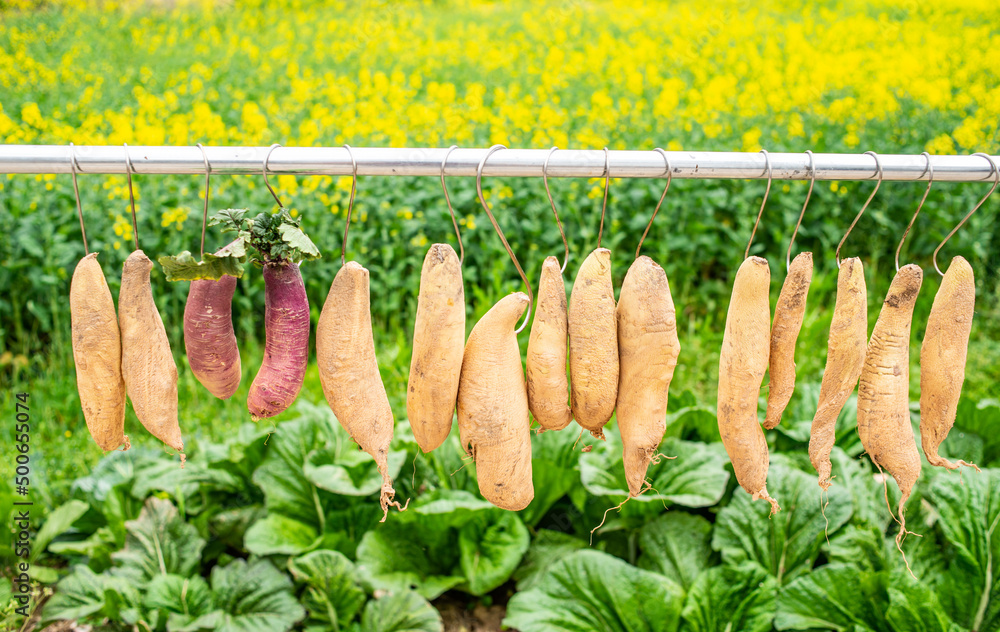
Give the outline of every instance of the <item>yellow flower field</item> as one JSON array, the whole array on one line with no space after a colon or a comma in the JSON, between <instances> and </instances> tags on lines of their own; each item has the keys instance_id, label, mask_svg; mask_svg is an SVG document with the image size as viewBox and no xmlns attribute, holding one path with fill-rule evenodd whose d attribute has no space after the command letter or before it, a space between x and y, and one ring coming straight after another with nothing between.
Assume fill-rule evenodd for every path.
<instances>
[{"instance_id":1,"label":"yellow flower field","mask_svg":"<svg viewBox=\"0 0 1000 632\"><path fill-rule=\"evenodd\" d=\"M500 3L468 1L392 2L378 0L360 3L282 2L232 6L228 3L185 3L168 10L137 3L71 3L38 13L8 9L0 22L0 143L148 144L352 144L401 146L484 145L639 148L655 147L756 150L762 147L854 151L869 149L945 153L996 150L1000 117L1000 7L994 2L798 2L775 10L750 2L585 2L581 0Z\"/></svg>"}]
</instances>

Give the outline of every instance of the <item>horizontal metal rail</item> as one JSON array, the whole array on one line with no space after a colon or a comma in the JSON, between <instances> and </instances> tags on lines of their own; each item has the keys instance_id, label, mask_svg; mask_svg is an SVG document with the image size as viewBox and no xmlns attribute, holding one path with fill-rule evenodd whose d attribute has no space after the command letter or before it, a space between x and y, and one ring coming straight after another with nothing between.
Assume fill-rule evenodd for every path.
<instances>
[{"instance_id":1,"label":"horizontal metal rail","mask_svg":"<svg viewBox=\"0 0 1000 632\"><path fill-rule=\"evenodd\" d=\"M445 176L474 176L488 148L458 148L449 153L447 148L405 148L335 147L279 147L270 152L268 174L331 175L352 175L352 154L360 176L439 176L446 156ZM72 157L75 153L79 174L126 174L126 150L135 174L202 174L206 171L202 151L197 146L110 146L0 145L0 174L70 174ZM768 174L764 153L732 152L665 151L674 178L699 179L766 179ZM877 178L876 160L872 155L813 153L816 180L873 180ZM506 149L492 153L483 169L483 176L541 177L549 149ZM607 155L608 170L613 178L666 178L666 160L660 151L612 150ZM204 148L213 174L261 174L269 147L234 147L212 146ZM547 172L550 177L592 178L605 176L605 150L558 150L550 156ZM992 167L984 156L940 155L930 157L934 181L977 182L991 180ZM920 154L881 154L877 157L886 181L927 181L929 174L927 157ZM771 153L767 156L775 180L808 180L811 176L809 155L803 153Z\"/></svg>"}]
</instances>

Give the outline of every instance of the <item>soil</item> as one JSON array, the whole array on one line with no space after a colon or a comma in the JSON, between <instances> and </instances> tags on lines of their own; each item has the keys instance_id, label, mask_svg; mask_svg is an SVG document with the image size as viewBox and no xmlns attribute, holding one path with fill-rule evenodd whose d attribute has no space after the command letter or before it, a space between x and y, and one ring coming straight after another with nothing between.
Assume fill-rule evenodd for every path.
<instances>
[{"instance_id":1,"label":"soil","mask_svg":"<svg viewBox=\"0 0 1000 632\"><path fill-rule=\"evenodd\" d=\"M433 605L438 609L442 617L444 625L444 632L499 632L503 629L501 626L506 610L505 606L497 604L487 606L480 604L472 604L446 594L434 601ZM512 628L507 628L507 632L518 632Z\"/></svg>"}]
</instances>

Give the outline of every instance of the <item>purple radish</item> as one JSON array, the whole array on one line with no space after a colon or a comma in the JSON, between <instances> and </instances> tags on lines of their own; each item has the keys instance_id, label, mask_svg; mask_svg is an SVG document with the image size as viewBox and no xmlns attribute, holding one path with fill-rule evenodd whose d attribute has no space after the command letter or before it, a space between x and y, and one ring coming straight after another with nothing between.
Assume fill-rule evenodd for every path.
<instances>
[{"instance_id":1,"label":"purple radish","mask_svg":"<svg viewBox=\"0 0 1000 632\"><path fill-rule=\"evenodd\" d=\"M250 388L248 399L248 408L253 420L272 417L286 410L294 401L301 389L308 360L310 317L308 301L298 263L266 263L263 270L265 285L265 350L263 362Z\"/></svg>"},{"instance_id":2,"label":"purple radish","mask_svg":"<svg viewBox=\"0 0 1000 632\"><path fill-rule=\"evenodd\" d=\"M196 378L215 396L224 400L230 398L238 388L241 378L241 361L232 322L232 300L237 283L236 277L226 275L218 280L196 280L191 282L184 315L184 342L189 364Z\"/></svg>"}]
</instances>

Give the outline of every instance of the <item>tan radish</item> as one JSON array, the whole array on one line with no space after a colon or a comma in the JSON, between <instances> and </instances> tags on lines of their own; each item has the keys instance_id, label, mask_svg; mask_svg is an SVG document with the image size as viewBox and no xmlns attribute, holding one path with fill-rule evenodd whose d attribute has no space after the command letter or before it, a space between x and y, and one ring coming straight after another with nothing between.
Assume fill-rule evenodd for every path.
<instances>
[{"instance_id":1,"label":"tan radish","mask_svg":"<svg viewBox=\"0 0 1000 632\"><path fill-rule=\"evenodd\" d=\"M342 266L335 277L322 310L316 329L318 370L325 397L337 419L362 449L373 457L383 478L380 500L384 522L390 505L399 506L394 500L395 493L388 470L388 455L393 434L394 419L377 364L370 313L369 271L356 262L351 261Z\"/></svg>"},{"instance_id":2,"label":"tan radish","mask_svg":"<svg viewBox=\"0 0 1000 632\"><path fill-rule=\"evenodd\" d=\"M91 253L78 262L71 281L70 302L72 329L72 342L80 401L88 429L95 442L105 451L113 450L124 442L126 450L129 446L129 439L124 433L124 422L126 398L125 384L122 375L122 353L121 336L112 296L96 254Z\"/></svg>"},{"instance_id":3,"label":"tan radish","mask_svg":"<svg viewBox=\"0 0 1000 632\"><path fill-rule=\"evenodd\" d=\"M964 380L969 340L975 305L975 285L972 267L963 257L957 256L951 262L932 305L920 354L920 410L921 414L920 429L923 451L931 465L954 469L962 465L976 467L970 463L960 460L954 463L940 456L937 451L953 426Z\"/></svg>"},{"instance_id":4,"label":"tan radish","mask_svg":"<svg viewBox=\"0 0 1000 632\"><path fill-rule=\"evenodd\" d=\"M741 265L734 281L731 301L728 311L720 358L718 397L718 422L722 441L731 460L738 482L755 500L762 498L770 502L772 514L780 510L779 503L768 494L766 487L769 459L768 446L757 415L759 389L768 365L770 322L769 293L770 274L767 261L759 256L748 257Z\"/></svg>"},{"instance_id":5,"label":"tan radish","mask_svg":"<svg viewBox=\"0 0 1000 632\"><path fill-rule=\"evenodd\" d=\"M440 446L448 436L454 417L464 349L465 323L465 301L460 261L452 247L446 244L433 244L426 254L422 268L415 324L407 394L407 413L414 437L421 449L426 453Z\"/></svg>"},{"instance_id":6,"label":"tan radish","mask_svg":"<svg viewBox=\"0 0 1000 632\"><path fill-rule=\"evenodd\" d=\"M566 293L561 270L556 257L550 255L543 262L535 312L531 327L526 359L527 387L529 410L543 430L559 430L566 427L572 420L572 411L568 404L567 353L567 306Z\"/></svg>"},{"instance_id":7,"label":"tan radish","mask_svg":"<svg viewBox=\"0 0 1000 632\"><path fill-rule=\"evenodd\" d=\"M803 321L808 293L813 271L812 252L804 252L796 256L791 263L776 305L770 338L769 367L769 389L764 429L772 429L778 425L794 391L796 372L794 356L797 339Z\"/></svg>"},{"instance_id":8,"label":"tan radish","mask_svg":"<svg viewBox=\"0 0 1000 632\"><path fill-rule=\"evenodd\" d=\"M119 317L122 351L122 373L127 393L138 419L149 432L175 450L183 451L183 443L178 420L178 373L164 326L153 299L150 282L150 272L154 263L140 250L135 250L124 262L119 299Z\"/></svg>"},{"instance_id":9,"label":"tan radish","mask_svg":"<svg viewBox=\"0 0 1000 632\"><path fill-rule=\"evenodd\" d=\"M817 410L812 423L809 447L810 459L819 476L819 484L824 491L830 487L831 465L830 454L835 441L836 421L843 407L858 383L864 364L867 346L867 293L862 262L855 257L843 260L839 271L836 299L829 335L827 358L820 391Z\"/></svg>"},{"instance_id":10,"label":"tan radish","mask_svg":"<svg viewBox=\"0 0 1000 632\"><path fill-rule=\"evenodd\" d=\"M862 444L876 466L889 472L897 482L901 493L898 509L901 529L897 537L897 543L905 533L904 506L920 473L921 463L910 420L909 405L909 346L912 312L922 281L922 270L916 265L910 264L901 268L893 280L869 341L858 390L858 431Z\"/></svg>"},{"instance_id":11,"label":"tan radish","mask_svg":"<svg viewBox=\"0 0 1000 632\"><path fill-rule=\"evenodd\" d=\"M619 364L615 301L611 275L611 254L609 249L597 248L585 259L574 282L568 308L568 332L572 414L577 423L597 438L604 439L603 428L614 412L619 378Z\"/></svg>"},{"instance_id":12,"label":"tan radish","mask_svg":"<svg viewBox=\"0 0 1000 632\"><path fill-rule=\"evenodd\" d=\"M484 498L498 507L514 511L524 509L533 499L530 429L528 402L519 348L514 328L530 302L526 294L517 292L503 298L487 312L472 330L465 347L458 397L458 422L462 447L474 458L480 492Z\"/></svg>"},{"instance_id":13,"label":"tan radish","mask_svg":"<svg viewBox=\"0 0 1000 632\"><path fill-rule=\"evenodd\" d=\"M623 282L617 307L617 328L620 368L617 402L617 420L623 443L623 460L630 496L637 496L642 490L648 466L655 456L665 430L665 418L669 388L680 351L675 312L666 275L663 269L647 256L639 256L630 267Z\"/></svg>"}]
</instances>

